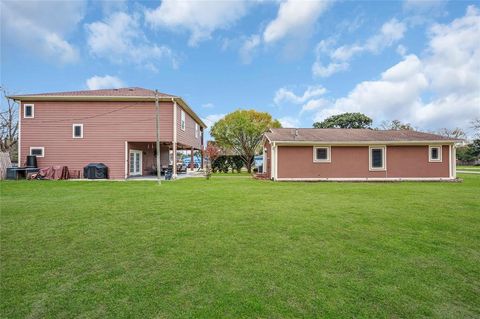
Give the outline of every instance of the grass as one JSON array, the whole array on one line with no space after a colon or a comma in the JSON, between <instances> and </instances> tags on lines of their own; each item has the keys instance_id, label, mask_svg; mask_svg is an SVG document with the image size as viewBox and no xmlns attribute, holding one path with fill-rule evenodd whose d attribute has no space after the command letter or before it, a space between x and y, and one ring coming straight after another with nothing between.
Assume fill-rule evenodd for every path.
<instances>
[{"instance_id":1,"label":"grass","mask_svg":"<svg viewBox=\"0 0 480 319\"><path fill-rule=\"evenodd\" d=\"M474 171L479 171L480 173L480 166L457 166L457 170Z\"/></svg>"},{"instance_id":2,"label":"grass","mask_svg":"<svg viewBox=\"0 0 480 319\"><path fill-rule=\"evenodd\" d=\"M1 182L1 276L0 317L5 318L264 318L322 317L329 318L475 318L480 316L480 175L462 175L464 183L276 183L243 178L184 179L159 186L152 182Z\"/></svg>"}]
</instances>

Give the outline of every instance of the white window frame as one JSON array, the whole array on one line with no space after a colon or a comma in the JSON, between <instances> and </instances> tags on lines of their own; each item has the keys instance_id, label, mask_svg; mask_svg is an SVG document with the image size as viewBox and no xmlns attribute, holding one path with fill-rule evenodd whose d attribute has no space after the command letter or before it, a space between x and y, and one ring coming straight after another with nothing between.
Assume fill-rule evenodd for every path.
<instances>
[{"instance_id":1,"label":"white window frame","mask_svg":"<svg viewBox=\"0 0 480 319\"><path fill-rule=\"evenodd\" d=\"M184 110L181 110L181 128L184 132L186 128L185 116L185 114Z\"/></svg>"},{"instance_id":2,"label":"white window frame","mask_svg":"<svg viewBox=\"0 0 480 319\"><path fill-rule=\"evenodd\" d=\"M46 148L42 147L33 146L29 148L29 155L32 155L32 150L35 149L41 149L42 151L42 155L40 156L41 155L36 155L36 157L41 158L43 158L45 155L45 149Z\"/></svg>"},{"instance_id":3,"label":"white window frame","mask_svg":"<svg viewBox=\"0 0 480 319\"><path fill-rule=\"evenodd\" d=\"M24 104L23 107L23 118L27 119L32 118L36 117L34 115L35 112L34 111L34 104ZM32 113L31 111L32 115L31 116L27 116L26 113L26 109L27 107L31 107Z\"/></svg>"},{"instance_id":4,"label":"white window frame","mask_svg":"<svg viewBox=\"0 0 480 319\"><path fill-rule=\"evenodd\" d=\"M369 170L372 171L386 171L387 169L387 163L386 165L387 159L387 147L384 145L380 146L369 146ZM382 151L382 167L372 167L372 151L377 149L381 149Z\"/></svg>"},{"instance_id":5,"label":"white window frame","mask_svg":"<svg viewBox=\"0 0 480 319\"><path fill-rule=\"evenodd\" d=\"M75 124L72 124L72 138L77 139L83 139L84 133L83 135L84 131L83 124L79 123ZM81 127L81 135L79 136L75 136L75 127Z\"/></svg>"},{"instance_id":6,"label":"white window frame","mask_svg":"<svg viewBox=\"0 0 480 319\"><path fill-rule=\"evenodd\" d=\"M314 146L313 149L313 162L316 163L330 163L331 161L331 146ZM327 158L325 159L317 159L316 154L317 156L317 149L326 149L327 151Z\"/></svg>"},{"instance_id":7,"label":"white window frame","mask_svg":"<svg viewBox=\"0 0 480 319\"><path fill-rule=\"evenodd\" d=\"M199 127L198 123L195 123L195 138L198 138L199 136Z\"/></svg>"},{"instance_id":8,"label":"white window frame","mask_svg":"<svg viewBox=\"0 0 480 319\"><path fill-rule=\"evenodd\" d=\"M428 154L429 160L429 162L442 162L442 152L443 148L442 145L429 145L428 149L429 155ZM431 157L433 148L437 148L438 150L438 157L439 158L435 159Z\"/></svg>"}]
</instances>

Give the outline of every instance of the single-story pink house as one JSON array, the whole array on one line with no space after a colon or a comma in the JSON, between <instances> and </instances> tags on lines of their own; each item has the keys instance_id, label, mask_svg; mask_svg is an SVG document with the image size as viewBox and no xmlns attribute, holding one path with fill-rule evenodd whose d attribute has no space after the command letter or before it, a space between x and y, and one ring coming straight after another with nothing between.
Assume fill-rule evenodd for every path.
<instances>
[{"instance_id":1,"label":"single-story pink house","mask_svg":"<svg viewBox=\"0 0 480 319\"><path fill-rule=\"evenodd\" d=\"M455 146L460 140L443 137L438 135L414 131L399 131L360 129L338 129L279 128L268 131L264 136L264 159L263 173L269 178L276 181L393 181L408 180L431 181L456 180L455 151Z\"/></svg>"},{"instance_id":2,"label":"single-story pink house","mask_svg":"<svg viewBox=\"0 0 480 319\"><path fill-rule=\"evenodd\" d=\"M108 166L111 179L123 179L133 176L151 175L155 169L156 141L156 98L155 91L136 87L128 88L35 94L19 95L9 97L19 102L19 166L25 165L27 155L36 155L39 167L58 165L68 166L69 170L81 170L89 163L101 162ZM202 150L205 124L180 96L158 93L160 121L160 155L162 168L177 162L176 150L188 150L193 154L194 150ZM176 165L173 165L173 175L176 176Z\"/></svg>"}]
</instances>

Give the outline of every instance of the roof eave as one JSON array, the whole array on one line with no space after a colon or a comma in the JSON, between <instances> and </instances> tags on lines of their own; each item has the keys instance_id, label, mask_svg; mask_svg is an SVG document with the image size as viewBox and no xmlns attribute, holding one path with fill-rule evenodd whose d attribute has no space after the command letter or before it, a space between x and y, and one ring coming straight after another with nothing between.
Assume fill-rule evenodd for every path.
<instances>
[{"instance_id":1,"label":"roof eave","mask_svg":"<svg viewBox=\"0 0 480 319\"><path fill-rule=\"evenodd\" d=\"M276 142L274 143L281 146L284 145L299 146L306 145L304 146L315 145L337 145L341 146L360 145L415 145L438 144L450 144L461 143L463 140L433 140L403 141L318 141L288 141L276 140L272 139L272 142Z\"/></svg>"}]
</instances>

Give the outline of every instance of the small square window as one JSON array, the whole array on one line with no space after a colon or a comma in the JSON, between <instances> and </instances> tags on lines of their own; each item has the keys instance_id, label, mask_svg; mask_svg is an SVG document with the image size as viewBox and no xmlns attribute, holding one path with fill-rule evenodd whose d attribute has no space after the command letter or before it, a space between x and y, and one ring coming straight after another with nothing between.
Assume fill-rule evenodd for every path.
<instances>
[{"instance_id":1,"label":"small square window","mask_svg":"<svg viewBox=\"0 0 480 319\"><path fill-rule=\"evenodd\" d=\"M34 104L24 104L24 118L34 118Z\"/></svg>"},{"instance_id":2,"label":"small square window","mask_svg":"<svg viewBox=\"0 0 480 319\"><path fill-rule=\"evenodd\" d=\"M30 147L30 155L34 155L38 157L44 157L44 147Z\"/></svg>"},{"instance_id":3,"label":"small square window","mask_svg":"<svg viewBox=\"0 0 480 319\"><path fill-rule=\"evenodd\" d=\"M314 162L330 162L330 147L328 146L324 147L314 147Z\"/></svg>"},{"instance_id":4,"label":"small square window","mask_svg":"<svg viewBox=\"0 0 480 319\"><path fill-rule=\"evenodd\" d=\"M442 147L440 146L429 146L429 161L432 162L441 162L442 160Z\"/></svg>"},{"instance_id":5,"label":"small square window","mask_svg":"<svg viewBox=\"0 0 480 319\"><path fill-rule=\"evenodd\" d=\"M83 138L83 124L73 124L72 129L73 138Z\"/></svg>"}]
</instances>

